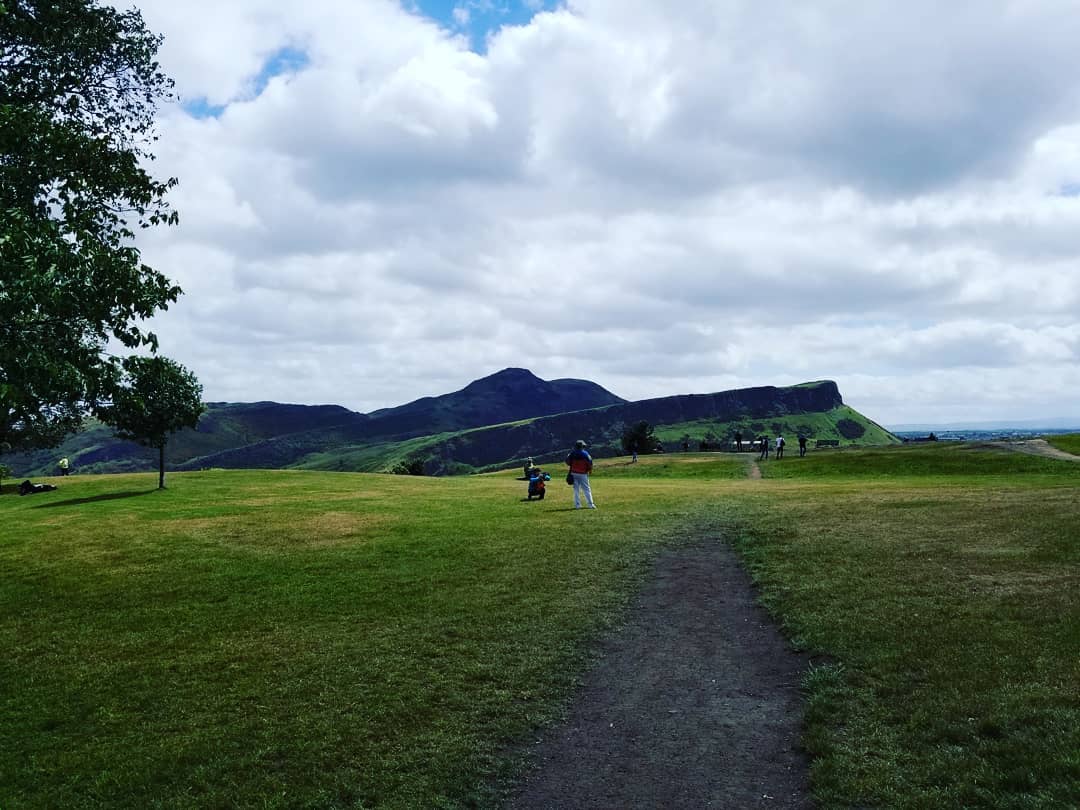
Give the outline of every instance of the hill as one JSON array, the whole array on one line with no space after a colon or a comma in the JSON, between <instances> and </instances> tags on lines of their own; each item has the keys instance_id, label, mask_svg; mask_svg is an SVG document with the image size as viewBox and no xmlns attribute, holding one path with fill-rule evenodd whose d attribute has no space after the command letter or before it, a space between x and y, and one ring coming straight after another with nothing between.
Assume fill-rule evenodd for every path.
<instances>
[{"instance_id":1,"label":"hill","mask_svg":"<svg viewBox=\"0 0 1080 810\"><path fill-rule=\"evenodd\" d=\"M598 457L620 454L619 439L627 425L647 420L670 451L688 442L695 450L703 440L712 444L730 442L738 430L745 436L785 433L849 445L890 444L898 438L844 404L834 381L819 381L788 387L758 387L706 394L686 394L629 402L588 381L572 379L544 381L525 369L509 368L473 382L458 391L364 414L333 405L312 406L271 403L210 403L197 429L177 433L168 447L168 466L176 470L282 468L375 472L409 469L431 475L461 474L518 465L531 456L544 463L560 457L576 438L586 438ZM57 459L66 455L80 472L128 472L155 469L156 460L150 450L113 438L108 428L95 422L54 450L5 457L15 476L52 475Z\"/></svg>"},{"instance_id":2,"label":"hill","mask_svg":"<svg viewBox=\"0 0 1080 810\"><path fill-rule=\"evenodd\" d=\"M783 388L769 386L698 395L680 395L619 404L406 441L384 443L377 447L345 446L304 459L292 466L308 469L380 471L413 461L421 462L425 474L449 474L492 470L520 464L530 456L542 464L561 459L576 438L587 438L595 457L621 455L620 438L625 427L641 420L648 421L669 450L678 448L685 439L696 450L702 441L727 445L738 431L746 436L787 434L791 439L800 434L810 437L812 447L818 440L846 445L879 445L900 443L894 435L844 404L835 382L821 381Z\"/></svg>"},{"instance_id":3,"label":"hill","mask_svg":"<svg viewBox=\"0 0 1080 810\"><path fill-rule=\"evenodd\" d=\"M194 469L213 466L234 468L287 467L310 455L343 446L374 445L570 411L626 402L593 382L574 379L542 380L525 369L509 368L472 382L462 390L435 397L426 397L398 407L362 414L334 405L307 406L268 402L248 403L210 403L197 428L177 433L170 441L167 451L169 468ZM135 444L114 439L109 428L92 420L84 430L67 438L60 448L5 456L3 460L17 476L53 474L57 458L68 456L78 471L98 473L143 471L157 468L154 453Z\"/></svg>"},{"instance_id":4,"label":"hill","mask_svg":"<svg viewBox=\"0 0 1080 810\"><path fill-rule=\"evenodd\" d=\"M167 452L169 467L183 461L218 452L226 448L244 446L287 433L319 429L366 418L343 407L331 405L314 406L290 405L271 402L241 403L210 402L196 429L178 432L171 437ZM115 438L111 428L93 419L87 422L83 430L66 438L58 448L8 455L0 459L16 476L49 475L55 472L57 459L66 456L79 471L97 473L137 472L156 469L156 451Z\"/></svg>"}]
</instances>

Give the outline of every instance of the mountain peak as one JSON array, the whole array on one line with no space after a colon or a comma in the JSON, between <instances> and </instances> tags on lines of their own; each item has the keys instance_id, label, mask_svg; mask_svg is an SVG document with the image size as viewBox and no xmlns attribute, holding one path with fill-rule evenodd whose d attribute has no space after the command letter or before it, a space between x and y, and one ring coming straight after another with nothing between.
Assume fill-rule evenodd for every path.
<instances>
[{"instance_id":1,"label":"mountain peak","mask_svg":"<svg viewBox=\"0 0 1080 810\"><path fill-rule=\"evenodd\" d=\"M527 369L515 367L508 367L485 377L480 378L473 382L498 381L521 380L538 381L543 382L534 373Z\"/></svg>"},{"instance_id":2,"label":"mountain peak","mask_svg":"<svg viewBox=\"0 0 1080 810\"><path fill-rule=\"evenodd\" d=\"M470 393L498 388L512 387L516 389L521 388L538 388L547 384L527 369L510 367L473 381L466 386L463 390Z\"/></svg>"}]
</instances>

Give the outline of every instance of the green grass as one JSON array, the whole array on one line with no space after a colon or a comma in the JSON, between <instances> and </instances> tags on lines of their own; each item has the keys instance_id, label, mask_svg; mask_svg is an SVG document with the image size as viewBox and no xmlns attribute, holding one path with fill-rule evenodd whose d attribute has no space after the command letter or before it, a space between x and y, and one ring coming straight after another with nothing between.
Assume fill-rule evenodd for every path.
<instances>
[{"instance_id":1,"label":"green grass","mask_svg":"<svg viewBox=\"0 0 1080 810\"><path fill-rule=\"evenodd\" d=\"M656 426L656 434L669 452L680 448L683 435L691 436L691 447L696 450L699 442L710 432L721 440L732 440L736 431L742 432L745 443L764 433L773 439L778 435L784 435L791 446L797 447L796 439L799 434L809 437L811 448L818 439L835 440L846 446L854 444L861 446L887 445L899 441L882 428L846 406L840 406L827 412L769 416L726 422L699 420ZM848 420L862 426L865 432L854 439L844 436L838 429L838 423L842 420Z\"/></svg>"},{"instance_id":2,"label":"green grass","mask_svg":"<svg viewBox=\"0 0 1080 810\"><path fill-rule=\"evenodd\" d=\"M386 472L413 457L423 458L431 447L457 434L451 433L444 433L392 442L388 441L367 445L345 446L330 451L308 454L292 466L296 469L319 471L341 471ZM465 465L460 465L460 473L470 472Z\"/></svg>"},{"instance_id":3,"label":"green grass","mask_svg":"<svg viewBox=\"0 0 1080 810\"><path fill-rule=\"evenodd\" d=\"M1060 450L1070 453L1074 455L1080 456L1080 434L1063 434L1061 435L1053 435L1045 437L1048 443Z\"/></svg>"},{"instance_id":4,"label":"green grass","mask_svg":"<svg viewBox=\"0 0 1080 810\"><path fill-rule=\"evenodd\" d=\"M824 658L809 677L807 749L812 753L814 793L823 806L1049 808L1080 805L1080 546L1076 543L1077 465L995 450L946 445L819 453L760 465L778 487L756 504L757 522L737 527L740 548L762 588L764 601L798 645Z\"/></svg>"},{"instance_id":5,"label":"green grass","mask_svg":"<svg viewBox=\"0 0 1080 810\"><path fill-rule=\"evenodd\" d=\"M798 458L797 446L786 448L785 458L778 461L772 458L761 463L763 477L788 480L803 479L846 479L863 481L907 479L916 485L920 480L945 479L955 483L961 478L998 478L1017 483L1043 483L1043 476L1049 475L1055 480L1072 481L1080 485L1080 466L1074 467L1052 459L1018 453L995 447L950 442L930 445L920 444L854 449L837 449L827 448L810 450L805 458Z\"/></svg>"},{"instance_id":6,"label":"green grass","mask_svg":"<svg viewBox=\"0 0 1080 810\"><path fill-rule=\"evenodd\" d=\"M555 719L589 659L590 641L617 620L657 549L707 533L732 537L759 584L763 600L796 644L814 653L819 663L806 679L808 720L805 743L813 755L813 786L821 806L1053 808L1080 804L1080 549L1076 541L1077 465L981 448L951 445L827 451L760 463L765 479L749 480L750 454L673 454L598 462L593 483L599 511L574 512L558 465L553 465L548 501L526 503L516 473L441 479L290 471L171 474L169 491L154 491L154 475L76 476L58 482L59 491L20 499L6 484L0 508L0 802L2 808L93 807L460 807L496 805L533 728Z\"/></svg>"},{"instance_id":7,"label":"green grass","mask_svg":"<svg viewBox=\"0 0 1080 810\"><path fill-rule=\"evenodd\" d=\"M675 452L655 455L641 455L638 462L632 462L629 456L600 461L598 465L604 480L611 478L618 480L672 479L703 482L712 481L741 480L747 478L751 462L750 454L739 455L724 453ZM565 465L559 472L565 476Z\"/></svg>"},{"instance_id":8,"label":"green grass","mask_svg":"<svg viewBox=\"0 0 1080 810\"><path fill-rule=\"evenodd\" d=\"M169 475L170 490L155 492L153 476L71 477L55 493L0 500L0 644L5 651L0 682L0 713L6 721L0 748L0 807L162 806L427 807L489 802L506 761L500 752L558 709L588 651L582 642L610 621L642 572L645 559L696 494L683 482L642 481L631 493L596 483L599 513L568 511L568 496L524 504L525 486L508 475L451 479L296 472L209 472Z\"/></svg>"}]
</instances>

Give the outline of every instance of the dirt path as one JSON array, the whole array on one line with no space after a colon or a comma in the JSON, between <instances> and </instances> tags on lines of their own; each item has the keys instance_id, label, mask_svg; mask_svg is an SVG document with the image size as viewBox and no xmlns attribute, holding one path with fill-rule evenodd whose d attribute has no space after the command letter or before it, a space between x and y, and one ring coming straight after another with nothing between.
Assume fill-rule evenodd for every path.
<instances>
[{"instance_id":1,"label":"dirt path","mask_svg":"<svg viewBox=\"0 0 1080 810\"><path fill-rule=\"evenodd\" d=\"M507 806L511 808L794 808L809 808L806 759L798 747L802 718L799 684L808 661L792 652L755 599L752 584L733 551L720 539L696 547L665 552L656 562L654 575L636 599L624 626L601 644L598 662L589 672L564 724L549 730L530 752L534 765Z\"/></svg>"},{"instance_id":2,"label":"dirt path","mask_svg":"<svg viewBox=\"0 0 1080 810\"><path fill-rule=\"evenodd\" d=\"M757 461L751 461L748 476L751 479L756 480L760 480L762 477L761 469Z\"/></svg>"},{"instance_id":3,"label":"dirt path","mask_svg":"<svg viewBox=\"0 0 1080 810\"><path fill-rule=\"evenodd\" d=\"M1012 451L1075 462L1080 462L1080 457L1055 448L1044 439L1031 439L1018 441L1001 441L987 442L988 445Z\"/></svg>"}]
</instances>

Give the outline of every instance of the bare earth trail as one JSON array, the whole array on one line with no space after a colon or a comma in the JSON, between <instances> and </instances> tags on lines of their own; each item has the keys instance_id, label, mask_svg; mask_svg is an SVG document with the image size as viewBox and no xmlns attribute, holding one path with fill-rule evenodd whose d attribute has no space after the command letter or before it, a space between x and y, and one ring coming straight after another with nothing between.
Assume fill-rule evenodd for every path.
<instances>
[{"instance_id":1,"label":"bare earth trail","mask_svg":"<svg viewBox=\"0 0 1080 810\"><path fill-rule=\"evenodd\" d=\"M735 553L723 539L710 539L692 547L665 551L657 558L653 575L633 602L624 625L599 645L597 662L586 676L564 723L546 731L529 752L533 765L507 804L509 808L801 808L810 808L806 757L798 746L803 721L799 684L809 662L791 650L766 613L756 604L754 588Z\"/></svg>"}]
</instances>

